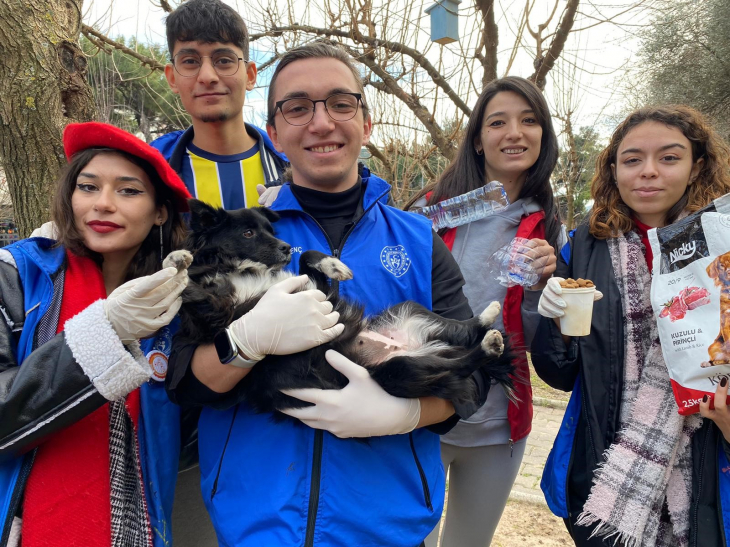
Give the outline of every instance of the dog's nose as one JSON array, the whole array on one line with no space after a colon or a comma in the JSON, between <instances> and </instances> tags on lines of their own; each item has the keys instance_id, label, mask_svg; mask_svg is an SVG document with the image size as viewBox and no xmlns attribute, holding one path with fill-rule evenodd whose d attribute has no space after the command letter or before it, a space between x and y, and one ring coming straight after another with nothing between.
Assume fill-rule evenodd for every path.
<instances>
[{"instance_id":1,"label":"dog's nose","mask_svg":"<svg viewBox=\"0 0 730 547\"><path fill-rule=\"evenodd\" d=\"M278 248L282 253L286 254L290 253L291 247L292 246L287 243L283 242L281 242Z\"/></svg>"}]
</instances>

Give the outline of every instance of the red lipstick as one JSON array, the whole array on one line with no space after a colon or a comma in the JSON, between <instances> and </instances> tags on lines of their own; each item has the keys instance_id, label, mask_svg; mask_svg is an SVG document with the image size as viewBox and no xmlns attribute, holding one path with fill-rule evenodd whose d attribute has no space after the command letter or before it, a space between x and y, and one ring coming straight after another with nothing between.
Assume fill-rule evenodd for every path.
<instances>
[{"instance_id":1,"label":"red lipstick","mask_svg":"<svg viewBox=\"0 0 730 547\"><path fill-rule=\"evenodd\" d=\"M122 228L121 226L116 224L112 222L104 221L91 221L86 224L97 233L108 233Z\"/></svg>"}]
</instances>

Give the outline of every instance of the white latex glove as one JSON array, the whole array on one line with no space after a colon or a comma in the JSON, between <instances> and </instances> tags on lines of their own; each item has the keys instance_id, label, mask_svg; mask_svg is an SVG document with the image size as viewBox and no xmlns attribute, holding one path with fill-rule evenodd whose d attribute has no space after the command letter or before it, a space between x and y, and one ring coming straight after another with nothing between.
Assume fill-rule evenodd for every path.
<instances>
[{"instance_id":1,"label":"white latex glove","mask_svg":"<svg viewBox=\"0 0 730 547\"><path fill-rule=\"evenodd\" d=\"M560 283L565 278L557 277L553 277L548 280L546 285L542 292L538 305L538 313L547 318L558 318L564 315L564 310L567 306L566 302L561 298L562 290ZM603 298L603 294L597 289L594 294L594 302Z\"/></svg>"},{"instance_id":2,"label":"white latex glove","mask_svg":"<svg viewBox=\"0 0 730 547\"><path fill-rule=\"evenodd\" d=\"M303 275L281 281L270 288L252 310L229 325L229 331L238 347L249 360L261 360L266 355L286 355L307 350L334 339L344 331L344 324L338 324L339 313L333 311L333 304L326 300L326 295L318 290L300 291L307 285L308 277Z\"/></svg>"},{"instance_id":3,"label":"white latex glove","mask_svg":"<svg viewBox=\"0 0 730 547\"><path fill-rule=\"evenodd\" d=\"M53 221L48 221L40 227L33 230L30 237L40 237L57 240L58 238L58 231L56 226Z\"/></svg>"},{"instance_id":4,"label":"white latex glove","mask_svg":"<svg viewBox=\"0 0 730 547\"><path fill-rule=\"evenodd\" d=\"M256 189L259 195L258 204L261 206L269 207L273 204L276 199L281 188L281 186L278 186L266 188L264 185L258 184Z\"/></svg>"},{"instance_id":5,"label":"white latex glove","mask_svg":"<svg viewBox=\"0 0 730 547\"><path fill-rule=\"evenodd\" d=\"M150 275L131 280L114 290L104 302L104 310L109 321L124 344L151 335L164 326L170 323L180 309L182 302L180 295L187 285L188 277L186 269L179 271L173 267L169 267Z\"/></svg>"},{"instance_id":6,"label":"white latex glove","mask_svg":"<svg viewBox=\"0 0 730 547\"><path fill-rule=\"evenodd\" d=\"M303 389L281 390L285 394L315 405L297 409L287 409L282 412L301 421L305 424L313 428L326 430L340 438L381 436L407 433L415 429L420 419L421 408L419 399L398 398L389 394L373 380L367 370L335 351L331 350L326 352L325 356L330 365L348 378L349 382L342 390Z\"/></svg>"}]
</instances>

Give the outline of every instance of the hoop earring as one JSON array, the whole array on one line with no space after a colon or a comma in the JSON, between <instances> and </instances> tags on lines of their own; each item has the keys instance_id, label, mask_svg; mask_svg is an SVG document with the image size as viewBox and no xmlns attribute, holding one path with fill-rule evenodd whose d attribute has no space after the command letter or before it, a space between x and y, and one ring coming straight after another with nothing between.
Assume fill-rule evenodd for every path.
<instances>
[{"instance_id":1,"label":"hoop earring","mask_svg":"<svg viewBox=\"0 0 730 547\"><path fill-rule=\"evenodd\" d=\"M475 150L476 154L480 156L483 155L483 149L479 149L475 147Z\"/></svg>"},{"instance_id":2,"label":"hoop earring","mask_svg":"<svg viewBox=\"0 0 730 547\"><path fill-rule=\"evenodd\" d=\"M164 260L164 254L163 235L163 231L162 224L160 224L159 227L159 232L160 240L159 238L160 246L160 258L161 264Z\"/></svg>"}]
</instances>

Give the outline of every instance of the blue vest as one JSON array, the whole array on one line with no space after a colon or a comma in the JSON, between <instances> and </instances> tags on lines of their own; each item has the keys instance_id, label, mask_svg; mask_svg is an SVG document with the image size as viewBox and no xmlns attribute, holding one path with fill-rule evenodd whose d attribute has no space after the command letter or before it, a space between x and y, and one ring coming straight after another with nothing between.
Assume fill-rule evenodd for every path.
<instances>
[{"instance_id":1,"label":"blue vest","mask_svg":"<svg viewBox=\"0 0 730 547\"><path fill-rule=\"evenodd\" d=\"M145 493L155 547L171 547L171 519L174 490L177 474L180 440L180 409L167 398L163 383L151 380L140 388L141 411L138 428L138 438ZM32 351L34 338L39 322L50 306L53 294L53 276L64 264L65 252L64 248L52 248L52 241L39 238L20 241L6 248L15 259L24 293L24 306L27 314L16 352L16 359L20 365ZM16 508L23 485L32 465L29 457L22 457L3 463L0 467L0 517L4 526L8 526L14 515L10 512ZM180 324L177 318L171 325L161 330L156 338L142 341L141 348L145 355L152 357L158 352L169 359L172 336Z\"/></svg>"},{"instance_id":2,"label":"blue vest","mask_svg":"<svg viewBox=\"0 0 730 547\"><path fill-rule=\"evenodd\" d=\"M268 546L287 547L304 545L309 527L309 546L371 546L416 547L438 522L442 512L445 484L438 436L422 428L410 434L370 438L366 441L338 438L326 432L320 432L291 419L276 424L268 414L255 414L243 403L226 411L203 410L199 424L199 445L203 495L222 546ZM297 272L299 253L312 249L336 255L355 272L353 280L340 283L340 294L364 304L369 315L406 300L413 300L431 308L432 231L429 220L386 206L389 187L383 180L366 175L362 182L367 185L363 202L365 213L344 240L340 249L331 249L326 237L313 218L303 212L288 186L284 185L273 207L282 217L274 226L277 236L293 246L292 270Z\"/></svg>"}]
</instances>

